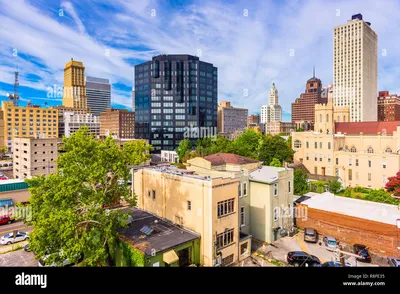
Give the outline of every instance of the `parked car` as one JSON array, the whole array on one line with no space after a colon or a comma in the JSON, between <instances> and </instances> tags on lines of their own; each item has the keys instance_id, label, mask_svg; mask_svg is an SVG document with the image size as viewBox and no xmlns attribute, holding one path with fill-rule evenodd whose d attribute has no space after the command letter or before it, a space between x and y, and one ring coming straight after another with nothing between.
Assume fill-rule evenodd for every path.
<instances>
[{"instance_id":1,"label":"parked car","mask_svg":"<svg viewBox=\"0 0 400 294\"><path fill-rule=\"evenodd\" d=\"M354 251L356 254L360 256L361 257L356 258L358 261L370 263L372 261L368 251L368 249L365 245L359 244L354 244Z\"/></svg>"},{"instance_id":2,"label":"parked car","mask_svg":"<svg viewBox=\"0 0 400 294\"><path fill-rule=\"evenodd\" d=\"M304 231L304 241L309 242L317 243L318 241L318 233L315 229L311 228L305 228Z\"/></svg>"},{"instance_id":3,"label":"parked car","mask_svg":"<svg viewBox=\"0 0 400 294\"><path fill-rule=\"evenodd\" d=\"M308 267L306 266L313 267L321 264L321 263L317 256L311 255L303 251L291 251L293 252L289 252L287 256L287 263L296 267Z\"/></svg>"},{"instance_id":4,"label":"parked car","mask_svg":"<svg viewBox=\"0 0 400 294\"><path fill-rule=\"evenodd\" d=\"M392 257L388 257L387 260L388 260L388 264L392 267L400 267L400 258Z\"/></svg>"},{"instance_id":5,"label":"parked car","mask_svg":"<svg viewBox=\"0 0 400 294\"><path fill-rule=\"evenodd\" d=\"M326 262L320 265L322 267L342 267L342 264L340 262L336 261L330 261ZM350 263L346 262L345 263L344 267L352 267L352 265Z\"/></svg>"},{"instance_id":6,"label":"parked car","mask_svg":"<svg viewBox=\"0 0 400 294\"><path fill-rule=\"evenodd\" d=\"M336 250L338 245L338 243L335 238L328 236L327 236L323 238L323 243L324 241L325 247L329 250Z\"/></svg>"},{"instance_id":7,"label":"parked car","mask_svg":"<svg viewBox=\"0 0 400 294\"><path fill-rule=\"evenodd\" d=\"M10 216L1 216L0 219L0 225L7 224L11 224L12 222L12 218L11 220Z\"/></svg>"},{"instance_id":8,"label":"parked car","mask_svg":"<svg viewBox=\"0 0 400 294\"><path fill-rule=\"evenodd\" d=\"M0 243L0 244L5 245L7 245L18 242L28 240L29 238L28 234L26 232L22 232L18 231L16 235L16 238L14 238L14 233L12 232L5 235L1 238Z\"/></svg>"}]
</instances>

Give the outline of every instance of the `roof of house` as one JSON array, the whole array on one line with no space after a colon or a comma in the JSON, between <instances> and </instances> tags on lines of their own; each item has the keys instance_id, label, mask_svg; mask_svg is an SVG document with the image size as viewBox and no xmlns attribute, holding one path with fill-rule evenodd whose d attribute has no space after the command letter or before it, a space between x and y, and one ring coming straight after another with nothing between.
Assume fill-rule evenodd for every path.
<instances>
[{"instance_id":1,"label":"roof of house","mask_svg":"<svg viewBox=\"0 0 400 294\"><path fill-rule=\"evenodd\" d=\"M310 208L321 210L334 213L341 214L358 218L392 225L396 225L396 219L400 219L400 209L395 205L367 201L358 199L336 196L328 192L324 193L301 202L306 205Z\"/></svg>"},{"instance_id":2,"label":"roof of house","mask_svg":"<svg viewBox=\"0 0 400 294\"><path fill-rule=\"evenodd\" d=\"M209 155L202 158L210 162L212 166L215 166L227 164L236 164L240 165L253 163L257 163L260 161L230 153L218 153L210 155Z\"/></svg>"},{"instance_id":3,"label":"roof of house","mask_svg":"<svg viewBox=\"0 0 400 294\"><path fill-rule=\"evenodd\" d=\"M282 167L263 166L251 172L250 171L249 179L268 183L272 183L278 179L278 174L280 171L284 171L287 169Z\"/></svg>"},{"instance_id":4,"label":"roof of house","mask_svg":"<svg viewBox=\"0 0 400 294\"><path fill-rule=\"evenodd\" d=\"M340 133L338 132L349 134L359 134L361 133L369 135L377 135L375 134L386 132L386 135L391 135L397 130L397 126L400 125L400 121L383 121L381 122L343 122L335 123L335 133Z\"/></svg>"},{"instance_id":5,"label":"roof of house","mask_svg":"<svg viewBox=\"0 0 400 294\"><path fill-rule=\"evenodd\" d=\"M136 208L124 209L124 212L131 212L132 221L127 228L122 228L118 230L122 240L143 252L147 255L152 255L152 250L156 250L156 252L162 252L169 249L190 241L200 238L200 235L178 226L169 221L163 219L143 210ZM151 234L145 234L143 229L146 225L149 230L147 232L151 231Z\"/></svg>"}]
</instances>

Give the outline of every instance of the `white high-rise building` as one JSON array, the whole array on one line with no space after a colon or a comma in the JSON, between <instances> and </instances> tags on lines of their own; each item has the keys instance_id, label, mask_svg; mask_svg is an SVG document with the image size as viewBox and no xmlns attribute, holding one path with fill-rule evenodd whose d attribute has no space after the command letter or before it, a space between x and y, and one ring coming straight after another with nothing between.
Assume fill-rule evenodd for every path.
<instances>
[{"instance_id":1,"label":"white high-rise building","mask_svg":"<svg viewBox=\"0 0 400 294\"><path fill-rule=\"evenodd\" d=\"M276 88L274 82L271 89L270 88L269 100L268 105L263 105L261 111L261 123L272 122L281 122L282 120L282 109L280 105L279 104L278 95L278 91Z\"/></svg>"},{"instance_id":2,"label":"white high-rise building","mask_svg":"<svg viewBox=\"0 0 400 294\"><path fill-rule=\"evenodd\" d=\"M371 23L363 21L362 14L352 15L352 19L347 22L347 24L335 27L334 32L334 107L348 107L350 111L350 122L367 121L377 121L377 79L378 39L377 35L371 27Z\"/></svg>"}]
</instances>

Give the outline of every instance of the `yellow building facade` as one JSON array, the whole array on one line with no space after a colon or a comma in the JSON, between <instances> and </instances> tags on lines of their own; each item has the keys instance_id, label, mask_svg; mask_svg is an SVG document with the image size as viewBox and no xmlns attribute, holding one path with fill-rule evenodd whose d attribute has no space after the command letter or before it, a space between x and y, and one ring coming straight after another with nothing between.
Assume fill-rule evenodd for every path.
<instances>
[{"instance_id":1,"label":"yellow building facade","mask_svg":"<svg viewBox=\"0 0 400 294\"><path fill-rule=\"evenodd\" d=\"M82 108L86 109L87 107L86 87L85 80L85 68L82 62L71 59L71 61L67 63L64 69L64 78L63 101L63 106L67 107L78 108Z\"/></svg>"},{"instance_id":2,"label":"yellow building facade","mask_svg":"<svg viewBox=\"0 0 400 294\"><path fill-rule=\"evenodd\" d=\"M36 106L15 106L12 102L2 101L2 108L4 125L3 128L5 145L11 150L12 146L12 141L14 137L32 137L53 138L58 138L58 110L55 108L43 108Z\"/></svg>"}]
</instances>

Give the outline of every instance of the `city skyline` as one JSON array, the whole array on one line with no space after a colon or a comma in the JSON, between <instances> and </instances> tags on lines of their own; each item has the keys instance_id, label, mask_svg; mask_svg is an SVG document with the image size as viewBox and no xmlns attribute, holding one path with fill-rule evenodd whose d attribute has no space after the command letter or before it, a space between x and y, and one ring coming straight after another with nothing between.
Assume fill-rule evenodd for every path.
<instances>
[{"instance_id":1,"label":"city skyline","mask_svg":"<svg viewBox=\"0 0 400 294\"><path fill-rule=\"evenodd\" d=\"M233 4L191 1L179 1L172 5L155 1L143 1L127 3L123 1L116 1L112 7L105 1L92 2L91 10L77 1L62 1L54 3L47 1L16 1L12 3L1 1L3 9L0 18L4 27L13 27L15 32L0 30L2 48L0 52L0 100L7 100L6 93L13 91L13 73L17 68L20 73L20 93L22 106L30 100L37 104L61 105L61 98L47 99L47 87L63 86L63 67L71 57L84 63L86 75L109 79L112 86L112 106L131 108L131 94L134 66L160 53L200 55L200 59L209 61L219 68L218 101L230 101L237 107L247 107L250 113L260 113L261 105L267 104L270 85L275 82L279 89L284 121L290 121L290 105L304 90L304 84L312 75L312 66L316 65L316 77L322 80L323 86L333 83L333 28L347 22L353 14L361 13L372 25L378 36L378 91L386 90L395 94L400 92L400 87L396 82L400 69L394 62L399 57L395 46L400 37L394 33L400 25L395 13L400 7L395 1L384 1L385 5L376 5L374 1L332 2L321 1L289 2L278 2L274 1L250 3L238 1ZM309 11L322 11L313 14L314 18L309 18Z\"/></svg>"}]
</instances>

